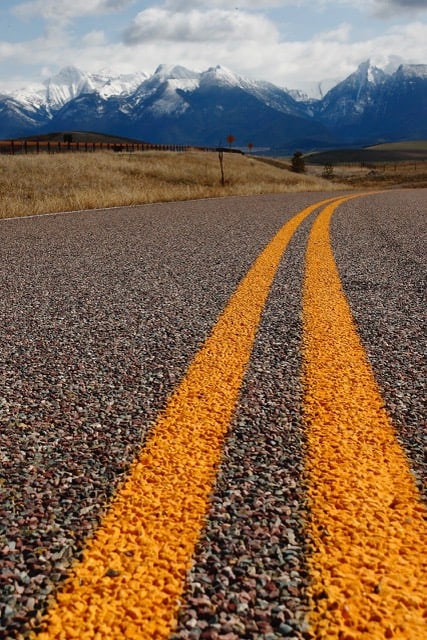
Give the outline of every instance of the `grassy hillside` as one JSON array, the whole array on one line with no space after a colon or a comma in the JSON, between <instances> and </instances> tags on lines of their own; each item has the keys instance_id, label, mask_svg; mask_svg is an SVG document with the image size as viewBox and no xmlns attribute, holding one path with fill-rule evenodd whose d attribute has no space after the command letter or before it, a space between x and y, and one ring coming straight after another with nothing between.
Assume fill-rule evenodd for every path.
<instances>
[{"instance_id":1,"label":"grassy hillside","mask_svg":"<svg viewBox=\"0 0 427 640\"><path fill-rule=\"evenodd\" d=\"M73 142L80 142L112 144L137 144L145 141L94 132L82 131L61 131L23 137L18 140L26 141L53 142L62 142L66 140L65 136L71 136Z\"/></svg>"},{"instance_id":2,"label":"grassy hillside","mask_svg":"<svg viewBox=\"0 0 427 640\"><path fill-rule=\"evenodd\" d=\"M367 147L367 149L378 150L393 151L414 152L423 152L427 154L427 140L416 140L414 141L405 141L390 143L379 144L373 146Z\"/></svg>"},{"instance_id":3,"label":"grassy hillside","mask_svg":"<svg viewBox=\"0 0 427 640\"><path fill-rule=\"evenodd\" d=\"M331 150L306 154L305 161L314 164L338 164L361 163L369 164L382 163L389 163L415 161L427 161L427 141L421 140L416 141L409 141L394 143L387 143L364 148L348 148Z\"/></svg>"}]
</instances>

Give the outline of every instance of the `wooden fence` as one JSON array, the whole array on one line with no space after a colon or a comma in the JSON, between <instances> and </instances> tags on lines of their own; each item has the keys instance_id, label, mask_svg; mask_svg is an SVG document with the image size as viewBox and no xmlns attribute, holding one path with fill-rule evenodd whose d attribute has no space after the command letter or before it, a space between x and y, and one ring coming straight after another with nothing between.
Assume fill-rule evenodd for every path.
<instances>
[{"instance_id":1,"label":"wooden fence","mask_svg":"<svg viewBox=\"0 0 427 640\"><path fill-rule=\"evenodd\" d=\"M36 154L44 152L51 153L86 152L93 152L105 150L110 150L116 152L129 152L155 150L162 151L188 151L190 147L182 145L168 145L144 143L119 143L66 141L12 140L2 140L0 143L0 154L12 155L21 154Z\"/></svg>"}]
</instances>

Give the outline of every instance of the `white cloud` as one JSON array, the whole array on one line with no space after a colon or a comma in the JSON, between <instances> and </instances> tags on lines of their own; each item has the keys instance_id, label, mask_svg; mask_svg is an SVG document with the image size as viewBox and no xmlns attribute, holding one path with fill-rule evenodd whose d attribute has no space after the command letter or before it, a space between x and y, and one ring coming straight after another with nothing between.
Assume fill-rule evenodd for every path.
<instances>
[{"instance_id":1,"label":"white cloud","mask_svg":"<svg viewBox=\"0 0 427 640\"><path fill-rule=\"evenodd\" d=\"M26 47L20 43L0 42L0 60L4 60L9 58L13 58L14 56L19 55L19 51L24 50L22 49Z\"/></svg>"},{"instance_id":2,"label":"white cloud","mask_svg":"<svg viewBox=\"0 0 427 640\"><path fill-rule=\"evenodd\" d=\"M415 22L399 27L393 27L382 35L365 40L349 42L351 30L347 24L336 31L317 35L308 41L282 43L278 46L271 49L267 46L263 53L263 59L267 66L269 61L273 62L274 58L280 62L276 64L275 73L276 81L281 74L284 79L284 83L292 88L303 86L304 82L330 78L342 79L354 71L361 62L368 59L382 68L396 68L397 58L408 63L426 62L427 25L420 22Z\"/></svg>"},{"instance_id":3,"label":"white cloud","mask_svg":"<svg viewBox=\"0 0 427 640\"><path fill-rule=\"evenodd\" d=\"M316 34L310 40L280 40L272 24L266 26L266 30L271 29L272 37L266 37L261 33L258 41L245 39L240 32L239 36L223 38L219 47L217 37L210 37L210 31L204 31L204 37L199 36L179 41L170 37L177 31L168 34L169 40L164 34L162 42L150 38L144 39L144 29L135 36L134 45L128 48L136 61L141 60L143 70L150 71L161 62L172 64L180 63L191 68L200 70L219 63L249 77L263 79L291 88L303 88L305 84L329 78L342 79L354 71L361 62L369 58L380 67L396 68L397 61L412 63L426 62L427 25L421 22L414 22L407 25L391 28L381 35L364 40L355 38L350 24L343 24L332 30ZM123 50L120 55L123 61L128 57Z\"/></svg>"},{"instance_id":4,"label":"white cloud","mask_svg":"<svg viewBox=\"0 0 427 640\"><path fill-rule=\"evenodd\" d=\"M94 30L87 33L82 37L82 41L83 45L91 47L96 46L100 46L106 44L106 36L103 30Z\"/></svg>"},{"instance_id":5,"label":"white cloud","mask_svg":"<svg viewBox=\"0 0 427 640\"><path fill-rule=\"evenodd\" d=\"M193 10L185 13L181 12L175 12L164 9L151 8L139 13L124 34L124 43L134 45L138 43L154 41L196 42L204 43L208 42L249 41L257 41L261 44L265 38L277 40L278 34L273 24L261 15L253 15L245 12L214 9L205 11Z\"/></svg>"},{"instance_id":6,"label":"white cloud","mask_svg":"<svg viewBox=\"0 0 427 640\"><path fill-rule=\"evenodd\" d=\"M27 18L36 15L50 21L64 22L74 18L89 15L103 14L103 13L120 10L131 4L135 0L74 0L70 2L67 0L32 0L19 4L15 7L14 12L18 17Z\"/></svg>"},{"instance_id":7,"label":"white cloud","mask_svg":"<svg viewBox=\"0 0 427 640\"><path fill-rule=\"evenodd\" d=\"M205 7L210 9L213 7L224 8L230 10L230 0L165 0L164 7L171 11L190 11L194 9ZM231 4L232 9L243 10L247 9L260 11L270 8L282 6L287 3L282 0L236 0L235 4ZM294 4L294 0L290 1Z\"/></svg>"},{"instance_id":8,"label":"white cloud","mask_svg":"<svg viewBox=\"0 0 427 640\"><path fill-rule=\"evenodd\" d=\"M306 39L299 38L289 29L287 38L279 33L278 25L272 18L280 13L268 14L267 8L296 5L304 7L308 21L313 20L313 11L323 7L350 4L350 0L245 0L231 4L228 0L160 0L157 7L154 0L148 3L151 7L138 13L125 31L122 42L111 42L109 28L117 26L116 16L107 15L132 5L136 0L33 0L19 3L14 9L21 17L35 15L45 19L44 34L19 42L0 42L0 61L5 60L4 69L15 67L10 84L16 86L16 81L24 72L24 66L31 70L30 80L37 80L43 76L42 69L47 67L55 72L62 66L73 64L93 73L108 65L118 72L127 73L138 71L152 72L160 63L184 65L191 69L202 70L219 63L249 77L263 79L291 88L303 88L305 84L329 78L341 79L353 72L360 62L369 58L381 67L395 68L398 62L427 63L427 23L420 21L399 20L399 25L372 19L374 10L394 7L395 13L410 5L414 9L423 4L418 0L359 0L356 10L369 12L371 20L367 21L369 28L361 35L351 18L340 24L329 19L332 28L320 27L327 22L318 20L316 33ZM96 21L96 30L92 21L70 24L74 18L103 14L108 17ZM381 27L380 35L373 36L379 23ZM282 20L286 21L287 13L282 11ZM86 31L78 31L84 24ZM0 86L5 87L4 76Z\"/></svg>"},{"instance_id":9,"label":"white cloud","mask_svg":"<svg viewBox=\"0 0 427 640\"><path fill-rule=\"evenodd\" d=\"M319 32L316 37L319 41L323 41L328 43L332 42L341 43L345 43L349 41L351 30L351 25L347 23L343 23L336 28L335 29L323 32Z\"/></svg>"}]
</instances>

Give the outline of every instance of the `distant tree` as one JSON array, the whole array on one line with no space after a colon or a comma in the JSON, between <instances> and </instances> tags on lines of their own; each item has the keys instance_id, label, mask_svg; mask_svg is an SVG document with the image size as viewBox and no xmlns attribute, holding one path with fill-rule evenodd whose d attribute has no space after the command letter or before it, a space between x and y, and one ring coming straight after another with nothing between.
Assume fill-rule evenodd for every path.
<instances>
[{"instance_id":1,"label":"distant tree","mask_svg":"<svg viewBox=\"0 0 427 640\"><path fill-rule=\"evenodd\" d=\"M322 176L323 178L330 179L333 177L333 165L330 163L326 163L328 164L325 164L323 169Z\"/></svg>"},{"instance_id":2,"label":"distant tree","mask_svg":"<svg viewBox=\"0 0 427 640\"><path fill-rule=\"evenodd\" d=\"M230 148L235 140L235 137L231 134L230 133L227 137L227 143L228 141Z\"/></svg>"},{"instance_id":3,"label":"distant tree","mask_svg":"<svg viewBox=\"0 0 427 640\"><path fill-rule=\"evenodd\" d=\"M299 173L304 173L305 171L305 160L304 160L302 152L298 151L297 150L292 157L291 162L291 167L292 171Z\"/></svg>"}]
</instances>

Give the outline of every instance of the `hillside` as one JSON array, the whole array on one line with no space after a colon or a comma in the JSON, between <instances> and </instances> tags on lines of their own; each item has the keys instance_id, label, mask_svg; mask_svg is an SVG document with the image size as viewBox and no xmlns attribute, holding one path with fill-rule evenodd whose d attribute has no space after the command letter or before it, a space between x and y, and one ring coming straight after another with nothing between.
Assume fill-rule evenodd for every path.
<instances>
[{"instance_id":1,"label":"hillside","mask_svg":"<svg viewBox=\"0 0 427 640\"><path fill-rule=\"evenodd\" d=\"M121 136L88 131L78 131L72 130L70 131L61 131L25 136L19 140L26 141L53 142L61 142L69 140L75 142L80 142L112 144L136 144L144 142L143 141Z\"/></svg>"},{"instance_id":2,"label":"hillside","mask_svg":"<svg viewBox=\"0 0 427 640\"><path fill-rule=\"evenodd\" d=\"M306 162L313 164L330 164L361 163L367 164L378 163L388 163L416 161L427 161L427 140L416 140L412 141L403 141L396 143L385 143L363 148L352 148L334 149L326 151L311 153L305 155Z\"/></svg>"}]
</instances>

